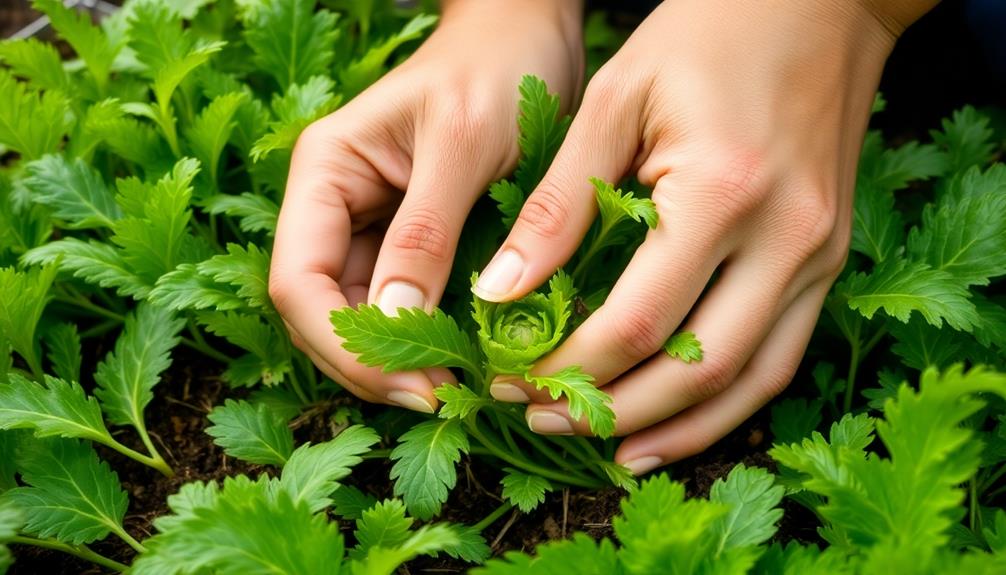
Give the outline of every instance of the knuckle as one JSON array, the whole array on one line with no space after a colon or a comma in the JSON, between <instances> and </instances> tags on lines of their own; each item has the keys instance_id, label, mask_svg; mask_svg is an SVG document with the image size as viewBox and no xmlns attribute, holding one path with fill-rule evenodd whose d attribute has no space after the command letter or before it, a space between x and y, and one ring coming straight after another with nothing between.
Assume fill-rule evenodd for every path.
<instances>
[{"instance_id":1,"label":"knuckle","mask_svg":"<svg viewBox=\"0 0 1006 575\"><path fill-rule=\"evenodd\" d=\"M519 215L517 225L543 238L549 239L560 236L566 228L572 209L569 197L553 184L544 182L528 197Z\"/></svg>"},{"instance_id":2,"label":"knuckle","mask_svg":"<svg viewBox=\"0 0 1006 575\"><path fill-rule=\"evenodd\" d=\"M758 210L764 203L767 197L767 187L764 181L764 159L757 153L749 152L736 155L725 167L719 170L710 182L710 191L716 203L726 208L720 212L730 216L743 218Z\"/></svg>"},{"instance_id":3,"label":"knuckle","mask_svg":"<svg viewBox=\"0 0 1006 575\"><path fill-rule=\"evenodd\" d=\"M583 102L585 107L591 106L608 107L614 103L623 101L628 96L627 87L631 83L625 82L621 72L609 62L600 68L593 76L585 89Z\"/></svg>"},{"instance_id":4,"label":"knuckle","mask_svg":"<svg viewBox=\"0 0 1006 575\"><path fill-rule=\"evenodd\" d=\"M661 349L666 339L659 316L650 309L639 306L620 311L618 316L611 324L612 334L620 352L627 358L634 361L638 361L649 357Z\"/></svg>"},{"instance_id":5,"label":"knuckle","mask_svg":"<svg viewBox=\"0 0 1006 575\"><path fill-rule=\"evenodd\" d=\"M417 209L408 213L404 223L396 227L392 235L393 245L397 248L419 254L431 260L441 261L451 257L451 243L447 231L448 225L444 217L440 212L430 209Z\"/></svg>"},{"instance_id":6,"label":"knuckle","mask_svg":"<svg viewBox=\"0 0 1006 575\"><path fill-rule=\"evenodd\" d=\"M727 389L734 380L739 369L734 361L724 357L706 356L701 363L696 364L696 376L689 387L690 398L694 404L714 397Z\"/></svg>"}]
</instances>

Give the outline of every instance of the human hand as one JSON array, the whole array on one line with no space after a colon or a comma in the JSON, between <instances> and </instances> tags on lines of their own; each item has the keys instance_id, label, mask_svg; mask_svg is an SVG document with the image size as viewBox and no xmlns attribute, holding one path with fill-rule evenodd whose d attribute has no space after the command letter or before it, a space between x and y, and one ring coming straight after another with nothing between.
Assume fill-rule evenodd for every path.
<instances>
[{"instance_id":1,"label":"human hand","mask_svg":"<svg viewBox=\"0 0 1006 575\"><path fill-rule=\"evenodd\" d=\"M547 374L578 364L612 395L617 435L629 435L617 451L616 460L639 474L706 449L786 387L804 352L829 287L843 267L850 239L852 195L858 157L880 73L898 32L900 21L857 2L766 2L726 0L679 0L660 5L589 84L581 107L552 166L523 209L511 233L474 288L477 295L491 301L512 301L539 285L573 254L597 213L589 176L615 182L631 171L652 190L660 218L603 304L560 347L537 364L534 373ZM573 421L564 405L521 381L498 378L491 389L496 399L533 402L527 411L528 424L536 432L590 434L586 421ZM702 362L687 364L659 351L669 336L678 329L695 332L706 353Z\"/></svg>"},{"instance_id":2,"label":"human hand","mask_svg":"<svg viewBox=\"0 0 1006 575\"><path fill-rule=\"evenodd\" d=\"M444 290L459 234L469 210L491 181L511 172L518 156L515 115L518 99L516 87L524 74L534 74L546 80L568 107L582 79L581 3L567 0L485 0L478 2L444 2L441 23L428 40L410 58L342 108L308 127L297 142L277 229L270 275L270 294L294 341L325 374L365 401L393 404L432 413L437 404L432 387L454 378L444 369L386 374L358 363L355 355L343 349L329 322L329 311L363 302L377 303L388 315L403 307L435 308Z\"/></svg>"}]
</instances>

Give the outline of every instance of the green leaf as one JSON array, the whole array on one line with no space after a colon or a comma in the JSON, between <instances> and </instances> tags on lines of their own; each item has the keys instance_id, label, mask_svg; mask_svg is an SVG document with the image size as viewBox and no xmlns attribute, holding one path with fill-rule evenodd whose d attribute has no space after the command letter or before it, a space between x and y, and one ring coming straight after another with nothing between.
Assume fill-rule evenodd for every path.
<instances>
[{"instance_id":1,"label":"green leaf","mask_svg":"<svg viewBox=\"0 0 1006 575\"><path fill-rule=\"evenodd\" d=\"M16 475L17 471L15 457L16 452L22 432L6 430L0 430L0 494L7 490L17 486ZM6 382L0 382L0 386L6 384Z\"/></svg>"},{"instance_id":2,"label":"green leaf","mask_svg":"<svg viewBox=\"0 0 1006 575\"><path fill-rule=\"evenodd\" d=\"M443 553L453 558L462 560L471 563L479 564L483 563L491 556L492 552L484 537L473 527L457 525L451 525L458 539L457 543L444 542L442 549Z\"/></svg>"},{"instance_id":3,"label":"green leaf","mask_svg":"<svg viewBox=\"0 0 1006 575\"><path fill-rule=\"evenodd\" d=\"M612 399L608 393L594 386L592 376L583 372L579 366L570 366L553 374L542 376L525 375L526 381L535 385L538 390L546 389L554 400L561 396L567 398L569 414L576 420L586 415L592 433L603 438L609 437L614 433L615 423L615 415L610 406Z\"/></svg>"},{"instance_id":4,"label":"green leaf","mask_svg":"<svg viewBox=\"0 0 1006 575\"><path fill-rule=\"evenodd\" d=\"M228 254L215 256L196 265L201 274L211 277L217 282L234 286L237 290L237 295L247 300L249 306L256 308L273 308L268 293L268 280L270 264L270 257L268 252L251 243L244 246L231 243L226 246Z\"/></svg>"},{"instance_id":5,"label":"green leaf","mask_svg":"<svg viewBox=\"0 0 1006 575\"><path fill-rule=\"evenodd\" d=\"M287 463L293 451L293 434L288 425L286 420L276 415L265 405L255 405L247 402L228 399L223 406L216 406L207 418L214 424L206 429L206 433L213 437L216 444L222 447L228 455L252 463L282 466Z\"/></svg>"},{"instance_id":6,"label":"green leaf","mask_svg":"<svg viewBox=\"0 0 1006 575\"><path fill-rule=\"evenodd\" d=\"M850 308L859 312L869 320L881 308L889 315L907 323L913 311L918 311L932 326L941 327L944 321L956 330L970 331L978 319L974 305L968 299L968 290L949 273L931 268L926 264L898 259L886 262L878 266L869 274L857 272L836 286L836 292L846 299Z\"/></svg>"},{"instance_id":7,"label":"green leaf","mask_svg":"<svg viewBox=\"0 0 1006 575\"><path fill-rule=\"evenodd\" d=\"M25 84L16 81L6 69L0 68L0 144L17 152L26 160L34 160L58 150L63 138L69 130L68 103L65 97L58 91L49 91L42 93L29 90Z\"/></svg>"},{"instance_id":8,"label":"green leaf","mask_svg":"<svg viewBox=\"0 0 1006 575\"><path fill-rule=\"evenodd\" d=\"M177 163L171 173L159 180L144 203L144 217L127 217L114 222L112 241L122 248L123 258L135 273L152 286L162 275L168 273L187 260L186 250L190 245L188 226L192 216L189 204L193 192L192 181L200 168L197 160L186 158Z\"/></svg>"},{"instance_id":9,"label":"green leaf","mask_svg":"<svg viewBox=\"0 0 1006 575\"><path fill-rule=\"evenodd\" d=\"M51 25L63 40L67 42L81 58L94 78L100 91L107 83L112 65L121 47L111 42L101 28L93 24L87 12L65 7L60 0L33 0L34 7L48 16Z\"/></svg>"},{"instance_id":10,"label":"green leaf","mask_svg":"<svg viewBox=\"0 0 1006 575\"><path fill-rule=\"evenodd\" d=\"M160 382L160 374L171 366L170 352L180 341L178 334L185 325L185 320L177 317L168 309L144 303L126 317L122 333L116 342L114 349L97 367L94 377L97 384L95 392L109 421L118 425L131 425L144 434L146 427L144 416L145 407L153 400L153 388Z\"/></svg>"},{"instance_id":11,"label":"green leaf","mask_svg":"<svg viewBox=\"0 0 1006 575\"><path fill-rule=\"evenodd\" d=\"M972 294L972 301L975 305L979 316L979 322L975 325L974 336L981 344L987 347L995 346L1002 350L1006 350L1006 301L1002 298L993 300L977 294Z\"/></svg>"},{"instance_id":12,"label":"green leaf","mask_svg":"<svg viewBox=\"0 0 1006 575\"><path fill-rule=\"evenodd\" d=\"M56 268L49 266L41 268L33 268L21 273L12 267L0 268L0 339L6 339L15 352L27 361L34 374L41 374L41 369L36 331L43 312L51 296L49 292L55 278Z\"/></svg>"},{"instance_id":13,"label":"green leaf","mask_svg":"<svg viewBox=\"0 0 1006 575\"><path fill-rule=\"evenodd\" d=\"M348 485L342 485L331 496L333 510L336 515L348 520L355 520L361 518L364 512L378 503L377 499L373 496L365 493L355 487Z\"/></svg>"},{"instance_id":14,"label":"green leaf","mask_svg":"<svg viewBox=\"0 0 1006 575\"><path fill-rule=\"evenodd\" d=\"M615 189L613 185L593 176L590 181L594 187L603 227L612 229L624 220L631 220L637 223L644 223L650 229L655 229L659 218L654 202L648 198L635 198L633 192L624 192L620 189ZM610 239L608 245L614 245Z\"/></svg>"},{"instance_id":15,"label":"green leaf","mask_svg":"<svg viewBox=\"0 0 1006 575\"><path fill-rule=\"evenodd\" d=\"M66 222L65 227L69 229L112 228L114 220L121 218L121 212L115 201L114 196L105 184L99 172L91 168L82 160L78 158L72 162L58 155L48 155L27 165L28 177L23 183L31 193L32 201L49 207L54 217Z\"/></svg>"},{"instance_id":16,"label":"green leaf","mask_svg":"<svg viewBox=\"0 0 1006 575\"><path fill-rule=\"evenodd\" d=\"M128 23L129 46L135 53L137 58L147 69L148 76L152 77L159 71L184 58L194 45L194 39L183 27L180 15L172 9L170 4L149 0L133 3Z\"/></svg>"},{"instance_id":17,"label":"green leaf","mask_svg":"<svg viewBox=\"0 0 1006 575\"><path fill-rule=\"evenodd\" d=\"M209 197L203 204L208 213L216 215L225 214L231 217L238 218L240 229L246 232L252 232L265 231L270 236L274 235L278 218L279 208L274 202L265 196L252 194L247 192L240 195L233 195L221 194Z\"/></svg>"},{"instance_id":18,"label":"green leaf","mask_svg":"<svg viewBox=\"0 0 1006 575\"><path fill-rule=\"evenodd\" d=\"M986 194L975 197L965 197L957 201L942 201L936 205L929 205L923 210L921 227L911 229L907 245L909 256L917 261L928 263L933 269L947 272L952 275L963 285L988 285L990 279L1006 274L1006 194Z\"/></svg>"},{"instance_id":19,"label":"green leaf","mask_svg":"<svg viewBox=\"0 0 1006 575\"><path fill-rule=\"evenodd\" d=\"M66 381L75 382L80 381L80 373L82 358L80 337L75 324L69 323L60 323L46 330L43 338L48 350L48 358L57 377Z\"/></svg>"},{"instance_id":20,"label":"green leaf","mask_svg":"<svg viewBox=\"0 0 1006 575\"><path fill-rule=\"evenodd\" d=\"M60 271L73 273L73 277L82 279L86 282L105 288L115 288L118 295L126 297L132 296L139 299L145 298L151 289L143 279L134 273L124 259L120 250L109 244L93 240L83 241L76 238L66 238L39 246L28 251L22 257L22 262L26 265L52 266Z\"/></svg>"},{"instance_id":21,"label":"green leaf","mask_svg":"<svg viewBox=\"0 0 1006 575\"><path fill-rule=\"evenodd\" d=\"M13 558L9 550L4 544L8 542L16 536L19 530L23 527L25 520L23 512L17 507L9 502L0 502L0 574L6 573L6 571L13 563Z\"/></svg>"},{"instance_id":22,"label":"green leaf","mask_svg":"<svg viewBox=\"0 0 1006 575\"><path fill-rule=\"evenodd\" d=\"M427 554L434 554L439 551L458 546L460 542L460 538L456 529L450 526L442 524L424 526L412 533L410 537L399 545L393 548L379 547L372 547L368 552L366 557L360 561L354 561L352 574L357 575L392 575L398 566L420 555Z\"/></svg>"},{"instance_id":23,"label":"green leaf","mask_svg":"<svg viewBox=\"0 0 1006 575\"><path fill-rule=\"evenodd\" d=\"M425 31L434 25L438 19L436 15L418 14L405 24L400 31L381 41L373 42L367 51L361 58L350 63L339 71L339 83L346 98L351 98L376 81L386 72L385 63L394 51L402 45L412 40L422 37Z\"/></svg>"},{"instance_id":24,"label":"green leaf","mask_svg":"<svg viewBox=\"0 0 1006 575\"><path fill-rule=\"evenodd\" d=\"M165 274L158 279L154 288L150 293L149 300L153 303L179 311L184 310L200 310L211 308L221 311L240 309L245 307L245 301L237 295L236 291L229 286L219 284L211 278L200 273L195 264L182 263L175 270Z\"/></svg>"},{"instance_id":25,"label":"green leaf","mask_svg":"<svg viewBox=\"0 0 1006 575\"><path fill-rule=\"evenodd\" d=\"M783 511L778 506L782 499L785 491L781 486L774 485L774 476L766 470L759 468L749 468L740 463L730 471L726 479L717 479L712 486L709 498L711 502L727 505L729 509L727 515L721 518L715 523L713 528L720 538L719 550L739 547L760 545L773 536L777 529L776 523L783 517Z\"/></svg>"},{"instance_id":26,"label":"green leaf","mask_svg":"<svg viewBox=\"0 0 1006 575\"><path fill-rule=\"evenodd\" d=\"M924 180L941 175L947 170L949 162L948 155L933 144L920 145L916 140L909 142L896 149L884 147L882 136L876 131L872 131L867 134L861 154L857 177L857 190L861 185L885 193L904 189L910 181Z\"/></svg>"},{"instance_id":27,"label":"green leaf","mask_svg":"<svg viewBox=\"0 0 1006 575\"><path fill-rule=\"evenodd\" d=\"M35 86L44 90L58 90L66 94L72 94L71 82L69 76L64 69L62 59L53 44L33 38L0 41L0 60L10 67L14 75L27 79Z\"/></svg>"},{"instance_id":28,"label":"green leaf","mask_svg":"<svg viewBox=\"0 0 1006 575\"><path fill-rule=\"evenodd\" d=\"M431 367L460 367L473 374L480 373L478 355L470 339L457 325L455 320L438 309L429 314L420 309L399 308L397 317L386 316L376 305L360 305L355 309L348 307L331 311L331 321L338 336L344 339L343 347L349 351L360 355L357 360L369 366L381 366L384 372L401 371Z\"/></svg>"},{"instance_id":29,"label":"green leaf","mask_svg":"<svg viewBox=\"0 0 1006 575\"><path fill-rule=\"evenodd\" d=\"M217 179L220 156L231 135L235 125L234 118L236 113L248 96L242 92L233 92L216 97L208 104L185 132L189 146L195 156L203 165L208 167L208 178L215 183Z\"/></svg>"},{"instance_id":30,"label":"green leaf","mask_svg":"<svg viewBox=\"0 0 1006 575\"><path fill-rule=\"evenodd\" d=\"M115 100L105 100L91 107L84 119L83 133L93 145L104 144L123 159L138 165L148 174L160 174L170 169L172 153L154 127L126 115L122 104Z\"/></svg>"},{"instance_id":31,"label":"green leaf","mask_svg":"<svg viewBox=\"0 0 1006 575\"><path fill-rule=\"evenodd\" d=\"M502 494L503 498L518 507L522 512L529 513L545 501L545 493L552 490L552 486L548 480L540 476L527 474L511 468L505 468L506 473L501 480L503 487Z\"/></svg>"},{"instance_id":32,"label":"green leaf","mask_svg":"<svg viewBox=\"0 0 1006 575\"><path fill-rule=\"evenodd\" d=\"M901 212L895 209L894 193L871 182L861 180L857 182L854 200L853 223L851 243L850 248L870 257L875 263L880 263L891 257L896 256L904 244L905 239L904 220Z\"/></svg>"},{"instance_id":33,"label":"green leaf","mask_svg":"<svg viewBox=\"0 0 1006 575\"><path fill-rule=\"evenodd\" d=\"M271 106L279 121L270 124L270 131L259 138L250 151L251 158L256 162L261 162L273 152L279 150L292 150L300 134L310 123L334 110L342 99L333 93L335 84L327 76L314 76L302 84L292 84L282 96L275 95Z\"/></svg>"},{"instance_id":34,"label":"green leaf","mask_svg":"<svg viewBox=\"0 0 1006 575\"><path fill-rule=\"evenodd\" d=\"M231 312L203 312L198 314L199 322L210 332L249 352L249 354L232 362L228 370L224 375L228 382L236 386L250 386L261 382L267 385L281 384L292 368L292 358L289 343L271 326L256 315L249 315Z\"/></svg>"},{"instance_id":35,"label":"green leaf","mask_svg":"<svg viewBox=\"0 0 1006 575\"><path fill-rule=\"evenodd\" d=\"M18 467L25 486L12 489L3 493L0 502L9 502L23 510L27 520L23 529L24 533L42 538L52 538L74 545L91 542L105 538L111 532L123 535L122 521L128 505L127 494L122 488L115 472L101 460L89 445L78 440L49 439L31 442L18 450Z\"/></svg>"},{"instance_id":36,"label":"green leaf","mask_svg":"<svg viewBox=\"0 0 1006 575\"><path fill-rule=\"evenodd\" d=\"M399 499L388 499L378 503L371 508L363 512L361 518L357 519L354 535L358 543L350 555L355 558L362 558L371 548L378 547L393 548L399 546L409 538L412 525L414 520L406 516L405 504Z\"/></svg>"},{"instance_id":37,"label":"green leaf","mask_svg":"<svg viewBox=\"0 0 1006 575\"><path fill-rule=\"evenodd\" d=\"M169 61L154 74L153 89L157 101L162 110L162 120L163 118L163 110L166 110L175 91L191 72L208 62L211 56L221 50L225 44L224 42L213 42L208 44L195 47L179 59Z\"/></svg>"},{"instance_id":38,"label":"green leaf","mask_svg":"<svg viewBox=\"0 0 1006 575\"><path fill-rule=\"evenodd\" d=\"M770 428L776 443L790 443L797 442L808 436L818 428L822 419L821 411L823 402L819 399L808 402L805 398L787 398L772 406Z\"/></svg>"},{"instance_id":39,"label":"green leaf","mask_svg":"<svg viewBox=\"0 0 1006 575\"><path fill-rule=\"evenodd\" d=\"M391 459L395 462L389 477L395 481L394 494L404 499L410 514L421 520L426 520L438 514L451 489L455 486L457 480L455 465L460 461L461 453L469 450L469 439L458 419L422 422L401 436L398 444L391 453Z\"/></svg>"},{"instance_id":40,"label":"green leaf","mask_svg":"<svg viewBox=\"0 0 1006 575\"><path fill-rule=\"evenodd\" d=\"M503 216L503 223L507 228L511 228L514 224L522 208L524 201L526 200L525 193L517 184L509 180L500 180L490 185L489 192L490 197L498 203L498 207Z\"/></svg>"},{"instance_id":41,"label":"green leaf","mask_svg":"<svg viewBox=\"0 0 1006 575\"><path fill-rule=\"evenodd\" d=\"M444 383L434 390L434 394L442 403L439 413L439 417L446 419L454 418L465 419L482 408L492 404L492 400L479 396L465 385L461 384L456 385L448 383Z\"/></svg>"},{"instance_id":42,"label":"green leaf","mask_svg":"<svg viewBox=\"0 0 1006 575\"><path fill-rule=\"evenodd\" d=\"M942 131L931 130L930 134L934 142L948 152L951 173L960 172L974 165L983 166L991 160L995 149L992 139L994 132L989 126L989 119L971 106L965 106L964 108L954 111L951 118L942 120Z\"/></svg>"},{"instance_id":43,"label":"green leaf","mask_svg":"<svg viewBox=\"0 0 1006 575\"><path fill-rule=\"evenodd\" d=\"M931 366L942 368L948 367L953 363L965 359L970 338L966 335L949 330L936 328L915 317L906 324L891 321L888 328L896 342L891 346L891 352L901 358L904 365L921 371Z\"/></svg>"},{"instance_id":44,"label":"green leaf","mask_svg":"<svg viewBox=\"0 0 1006 575\"><path fill-rule=\"evenodd\" d=\"M347 428L332 440L315 445L306 444L301 446L292 454L284 467L280 482L280 488L288 492L295 502L306 502L312 511L320 511L332 504L331 494L340 488L338 481L349 475L352 468L362 461L362 455L370 451L371 447L379 441L379 436L371 429L358 424Z\"/></svg>"},{"instance_id":45,"label":"green leaf","mask_svg":"<svg viewBox=\"0 0 1006 575\"><path fill-rule=\"evenodd\" d=\"M521 155L514 176L516 183L524 193L525 197L536 187L548 168L565 136L571 121L570 117L560 115L560 101L558 95L549 93L545 82L532 75L526 75L522 78L519 88L520 96L518 124L519 130L519 144Z\"/></svg>"},{"instance_id":46,"label":"green leaf","mask_svg":"<svg viewBox=\"0 0 1006 575\"><path fill-rule=\"evenodd\" d=\"M32 382L15 372L8 374L9 383L0 385L0 429L30 429L39 438L55 436L67 438L83 438L105 443L111 442L111 437L103 421L100 406L95 398L87 396L77 382L70 383L47 376L42 384Z\"/></svg>"},{"instance_id":47,"label":"green leaf","mask_svg":"<svg viewBox=\"0 0 1006 575\"><path fill-rule=\"evenodd\" d=\"M975 198L991 195L999 195L1006 194L1006 164L996 163L983 172L978 166L974 166L963 172L958 172L945 181L945 191L940 201L956 202L968 197Z\"/></svg>"},{"instance_id":48,"label":"green leaf","mask_svg":"<svg viewBox=\"0 0 1006 575\"><path fill-rule=\"evenodd\" d=\"M573 533L572 539L552 541L538 547L535 557L513 551L506 553L502 559L493 559L481 567L477 567L470 572L474 575L611 575L623 572L614 547L609 539L603 539L599 543L584 533Z\"/></svg>"},{"instance_id":49,"label":"green leaf","mask_svg":"<svg viewBox=\"0 0 1006 575\"><path fill-rule=\"evenodd\" d=\"M337 15L325 10L316 10L315 0L261 0L245 21L245 40L255 55L255 64L262 70L272 76L283 90L294 84L303 83L313 76L326 75L329 71L335 55L334 49L338 32L336 27Z\"/></svg>"},{"instance_id":50,"label":"green leaf","mask_svg":"<svg viewBox=\"0 0 1006 575\"><path fill-rule=\"evenodd\" d=\"M697 338L693 332L683 331L672 335L665 344L663 348L668 355L673 358L680 359L686 363L699 362L703 359L703 352L701 343Z\"/></svg>"},{"instance_id":51,"label":"green leaf","mask_svg":"<svg viewBox=\"0 0 1006 575\"><path fill-rule=\"evenodd\" d=\"M261 479L254 483L243 477L227 479L217 495L201 499L173 500L174 521L157 521L160 533L144 542L148 550L137 559L129 571L136 575L167 575L210 572L222 575L342 573L344 546L338 523L330 522L324 514L314 514L304 502L296 502L283 490L273 492L272 483Z\"/></svg>"}]
</instances>

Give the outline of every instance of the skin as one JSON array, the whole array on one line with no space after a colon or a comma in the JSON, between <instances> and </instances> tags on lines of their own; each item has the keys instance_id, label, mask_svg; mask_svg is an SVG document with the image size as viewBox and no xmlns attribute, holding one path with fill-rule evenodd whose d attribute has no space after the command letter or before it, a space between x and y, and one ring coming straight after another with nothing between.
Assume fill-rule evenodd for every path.
<instances>
[{"instance_id":1,"label":"skin","mask_svg":"<svg viewBox=\"0 0 1006 575\"><path fill-rule=\"evenodd\" d=\"M706 449L785 388L803 355L827 291L843 267L848 250L855 170L873 96L885 61L899 33L936 3L932 1L677 0L660 5L590 82L560 152L474 291L487 301L510 301L535 289L572 255L597 213L589 176L615 181L630 173L652 189L660 218L603 305L534 371L543 374L578 364L612 395L618 435L627 436L614 458L639 474ZM564 103L573 103L583 70L578 1L455 0L444 4L442 23L415 55L340 110L310 126L298 142L278 226L269 290L295 341L324 372L360 398L431 412L436 408L433 385L452 380L445 370L389 374L359 365L329 328L328 310L368 301L391 313L400 306L433 309L443 292L460 229L471 206L492 181L510 173L517 160L514 87L526 72L541 76ZM499 378L491 388L497 400L529 402L528 423L538 433L590 434L585 421L573 421L565 406L521 382ZM704 361L687 365L660 352L662 344L677 330L693 331L704 345ZM719 279L703 293L715 270Z\"/></svg>"}]
</instances>

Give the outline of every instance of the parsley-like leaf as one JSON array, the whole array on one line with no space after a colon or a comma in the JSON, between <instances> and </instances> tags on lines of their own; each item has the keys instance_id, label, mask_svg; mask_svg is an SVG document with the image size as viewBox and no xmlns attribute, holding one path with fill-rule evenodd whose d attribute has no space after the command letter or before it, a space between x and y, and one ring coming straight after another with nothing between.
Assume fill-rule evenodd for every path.
<instances>
[{"instance_id":1,"label":"parsley-like leaf","mask_svg":"<svg viewBox=\"0 0 1006 575\"><path fill-rule=\"evenodd\" d=\"M287 462L293 451L293 435L286 420L276 415L266 406L261 404L257 405L244 401L237 401L228 399L223 406L216 406L207 418L214 424L206 429L206 433L213 437L216 444L222 447L228 455L253 463L282 466Z\"/></svg>"},{"instance_id":2,"label":"parsley-like leaf","mask_svg":"<svg viewBox=\"0 0 1006 575\"><path fill-rule=\"evenodd\" d=\"M295 502L305 501L312 511L318 512L332 504L331 494L339 488L338 481L349 475L352 468L362 461L362 455L370 451L371 447L380 440L372 429L356 424L344 430L332 440L315 445L305 444L293 452L283 469L279 487L288 492Z\"/></svg>"},{"instance_id":3,"label":"parsley-like leaf","mask_svg":"<svg viewBox=\"0 0 1006 575\"><path fill-rule=\"evenodd\" d=\"M53 436L88 439L108 444L113 441L103 421L100 406L95 398L87 396L81 387L75 382L67 382L47 376L43 383L35 383L16 373L9 373L7 384L0 384L0 429L30 429L40 438Z\"/></svg>"},{"instance_id":4,"label":"parsley-like leaf","mask_svg":"<svg viewBox=\"0 0 1006 575\"><path fill-rule=\"evenodd\" d=\"M609 437L614 433L615 415L610 406L612 399L609 394L595 386L593 377L583 372L579 366L569 366L553 374L543 376L525 375L526 380L540 390L547 390L552 399L567 398L569 414L577 420L586 415L592 433L603 438Z\"/></svg>"},{"instance_id":5,"label":"parsley-like leaf","mask_svg":"<svg viewBox=\"0 0 1006 575\"><path fill-rule=\"evenodd\" d=\"M550 94L544 81L532 75L526 75L522 78L519 88L520 95L518 124L519 128L519 143L521 154L514 176L515 181L526 196L536 187L548 168L565 136L571 121L570 116L560 116L560 100L557 94Z\"/></svg>"},{"instance_id":6,"label":"parsley-like leaf","mask_svg":"<svg viewBox=\"0 0 1006 575\"><path fill-rule=\"evenodd\" d=\"M55 278L56 268L51 266L40 268L33 268L21 273L12 267L0 268L0 339L6 339L15 352L26 360L34 374L41 374L40 351L39 343L36 337L36 331L43 312L51 296L50 289Z\"/></svg>"},{"instance_id":7,"label":"parsley-like leaf","mask_svg":"<svg viewBox=\"0 0 1006 575\"><path fill-rule=\"evenodd\" d=\"M239 227L246 232L266 231L269 235L274 235L278 218L279 208L274 202L267 197L248 193L236 195L221 194L209 197L204 203L205 209L211 214L218 215L222 214L239 219Z\"/></svg>"},{"instance_id":8,"label":"parsley-like leaf","mask_svg":"<svg viewBox=\"0 0 1006 575\"><path fill-rule=\"evenodd\" d=\"M469 451L469 441L460 421L456 419L427 421L417 425L400 437L398 444L391 453L391 460L396 461L389 476L395 481L394 494L403 498L411 515L424 521L438 514L457 478L455 466L460 460L461 453Z\"/></svg>"},{"instance_id":9,"label":"parsley-like leaf","mask_svg":"<svg viewBox=\"0 0 1006 575\"><path fill-rule=\"evenodd\" d=\"M263 0L252 10L248 11L249 16L245 23L245 40L255 55L255 62L259 68L272 76L283 90L294 84L300 84L312 77L328 73L335 54L334 49L338 31L336 27L337 15L325 10L316 10L315 0Z\"/></svg>"},{"instance_id":10,"label":"parsley-like leaf","mask_svg":"<svg viewBox=\"0 0 1006 575\"><path fill-rule=\"evenodd\" d=\"M540 476L527 474L507 467L506 472L501 481L503 498L516 506L523 512L528 513L545 501L545 493L552 490L552 486L548 480Z\"/></svg>"},{"instance_id":11,"label":"parsley-like leaf","mask_svg":"<svg viewBox=\"0 0 1006 575\"><path fill-rule=\"evenodd\" d=\"M356 528L354 535L358 543L351 553L351 557L362 558L372 547L384 547L391 548L399 546L409 538L412 525L414 520L406 515L405 505L399 499L389 499L378 503L371 508L363 512L362 516L356 520Z\"/></svg>"},{"instance_id":12,"label":"parsley-like leaf","mask_svg":"<svg viewBox=\"0 0 1006 575\"><path fill-rule=\"evenodd\" d=\"M712 486L709 498L711 502L724 504L729 507L728 513L714 524L713 530L719 537L719 550L762 544L775 534L778 521L782 518L783 512L778 506L782 499L785 490L780 486L775 485L774 476L766 470L759 468L749 468L739 463L730 472L725 480L721 478L717 479Z\"/></svg>"},{"instance_id":13,"label":"parsley-like leaf","mask_svg":"<svg viewBox=\"0 0 1006 575\"><path fill-rule=\"evenodd\" d=\"M0 144L20 153L26 160L33 160L57 151L69 128L67 110L68 104L66 99L59 91L49 91L41 93L29 90L25 84L16 81L6 69L0 68Z\"/></svg>"},{"instance_id":14,"label":"parsley-like leaf","mask_svg":"<svg viewBox=\"0 0 1006 575\"><path fill-rule=\"evenodd\" d=\"M226 248L228 253L224 255L217 255L196 265L201 274L211 277L219 283L228 284L237 288L237 295L246 299L249 306L257 308L271 308L271 301L268 295L268 279L270 263L270 254L250 242L244 246L231 243Z\"/></svg>"},{"instance_id":15,"label":"parsley-like leaf","mask_svg":"<svg viewBox=\"0 0 1006 575\"><path fill-rule=\"evenodd\" d=\"M699 362L703 359L703 352L701 343L697 338L694 333L686 331L674 333L663 346L664 351L671 357L682 360L686 363Z\"/></svg>"},{"instance_id":16,"label":"parsley-like leaf","mask_svg":"<svg viewBox=\"0 0 1006 575\"><path fill-rule=\"evenodd\" d=\"M115 288L120 296L146 297L150 290L144 279L134 273L123 257L122 252L111 245L93 240L83 241L76 238L66 238L39 246L28 251L22 257L22 262L27 265L57 266L60 271L71 272L75 278L82 278L85 282L105 288Z\"/></svg>"},{"instance_id":17,"label":"parsley-like leaf","mask_svg":"<svg viewBox=\"0 0 1006 575\"><path fill-rule=\"evenodd\" d=\"M990 279L1006 274L1006 194L986 194L979 196L964 197L957 201L951 199L928 205L923 211L921 227L911 229L907 245L909 255L917 261L928 263L934 269L951 273L962 285L988 285Z\"/></svg>"},{"instance_id":18,"label":"parsley-like leaf","mask_svg":"<svg viewBox=\"0 0 1006 575\"><path fill-rule=\"evenodd\" d=\"M69 76L64 69L62 59L53 44L33 38L0 41L0 60L9 66L15 75L28 79L34 86L46 90L58 90L66 94L71 94L71 84Z\"/></svg>"},{"instance_id":19,"label":"parsley-like leaf","mask_svg":"<svg viewBox=\"0 0 1006 575\"><path fill-rule=\"evenodd\" d=\"M215 183L217 179L220 156L231 135L232 131L235 127L234 116L247 97L244 92L231 92L217 97L206 106L185 133L190 148L195 156L208 170L207 175L210 181Z\"/></svg>"},{"instance_id":20,"label":"parsley-like leaf","mask_svg":"<svg viewBox=\"0 0 1006 575\"><path fill-rule=\"evenodd\" d=\"M47 357L52 365L53 372L61 379L72 382L80 381L80 373L82 358L80 337L75 324L69 323L60 323L46 330L43 337L48 351Z\"/></svg>"},{"instance_id":21,"label":"parsley-like leaf","mask_svg":"<svg viewBox=\"0 0 1006 575\"><path fill-rule=\"evenodd\" d=\"M101 28L92 24L88 13L67 7L59 0L33 0L34 7L48 16L51 25L67 43L69 43L84 62L88 70L92 75L100 91L106 87L112 66L121 46L111 42Z\"/></svg>"},{"instance_id":22,"label":"parsley-like leaf","mask_svg":"<svg viewBox=\"0 0 1006 575\"><path fill-rule=\"evenodd\" d=\"M480 397L473 391L463 384L456 385L445 382L434 390L434 394L442 403L439 412L439 417L446 419L453 418L464 419L482 408L492 404L490 399Z\"/></svg>"}]
</instances>

